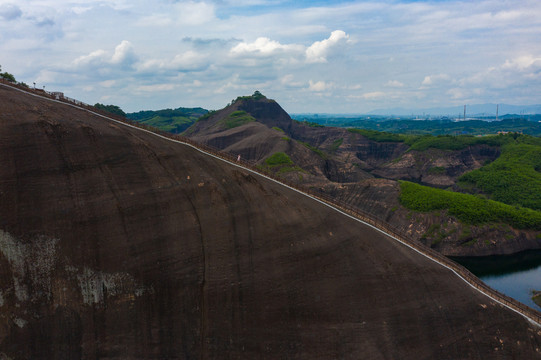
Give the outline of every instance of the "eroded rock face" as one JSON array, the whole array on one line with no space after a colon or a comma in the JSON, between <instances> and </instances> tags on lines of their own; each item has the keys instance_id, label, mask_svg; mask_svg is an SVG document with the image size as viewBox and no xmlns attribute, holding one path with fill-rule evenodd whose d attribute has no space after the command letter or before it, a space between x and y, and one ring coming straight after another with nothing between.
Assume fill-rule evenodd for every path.
<instances>
[{"instance_id":1,"label":"eroded rock face","mask_svg":"<svg viewBox=\"0 0 541 360\"><path fill-rule=\"evenodd\" d=\"M242 158L257 164L264 164L264 159L277 152L284 152L304 171L280 172L281 177L294 184L321 191L371 214L376 217L390 222L410 236L446 255L479 256L513 253L531 249L541 249L541 241L538 232L513 229L494 229L489 226L468 226L443 212L437 212L424 214L411 212L401 206L398 201L400 193L398 180L407 180L434 187L460 189L456 184L459 177L467 172L481 167L499 156L500 148L486 145L473 145L457 151L433 149L418 151L401 142L377 142L343 128L313 126L293 121L274 101L249 99L237 102L192 127L187 135L196 141L207 144L233 154L241 154ZM230 113L241 109L250 113L257 121L228 130L219 124ZM390 192L384 194L378 184Z\"/></svg>"},{"instance_id":2,"label":"eroded rock face","mask_svg":"<svg viewBox=\"0 0 541 360\"><path fill-rule=\"evenodd\" d=\"M541 345L541 335L533 325L475 291L450 272L367 227L289 189L180 145L115 124L64 105L54 104L0 87L0 357L16 359L141 358L149 359L236 358L254 359L298 358L302 359L325 358L415 359L424 358L535 358Z\"/></svg>"},{"instance_id":3,"label":"eroded rock face","mask_svg":"<svg viewBox=\"0 0 541 360\"><path fill-rule=\"evenodd\" d=\"M391 179L396 179L413 181L432 186L445 188L455 185L459 177L465 173L480 168L487 162L495 160L500 154L499 148L485 145L471 146L459 151L450 151L434 149L429 149L423 152L413 151L401 154L391 161L381 165L372 174Z\"/></svg>"}]
</instances>

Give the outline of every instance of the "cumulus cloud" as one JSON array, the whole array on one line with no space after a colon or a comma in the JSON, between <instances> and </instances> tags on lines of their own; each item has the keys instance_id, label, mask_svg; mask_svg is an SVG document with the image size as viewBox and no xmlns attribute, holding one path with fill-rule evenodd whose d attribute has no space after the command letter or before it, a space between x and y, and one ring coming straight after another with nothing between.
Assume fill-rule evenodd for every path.
<instances>
[{"instance_id":1,"label":"cumulus cloud","mask_svg":"<svg viewBox=\"0 0 541 360\"><path fill-rule=\"evenodd\" d=\"M86 55L82 55L73 61L74 65L77 67L92 66L90 67L107 66L117 66L121 65L126 66L130 66L137 61L137 56L131 43L124 39L120 44L116 46L112 55L105 50L101 49L96 50Z\"/></svg>"},{"instance_id":2,"label":"cumulus cloud","mask_svg":"<svg viewBox=\"0 0 541 360\"><path fill-rule=\"evenodd\" d=\"M111 63L116 64L130 64L136 61L137 57L133 48L132 44L127 40L123 40L115 49L114 53L111 59Z\"/></svg>"},{"instance_id":3,"label":"cumulus cloud","mask_svg":"<svg viewBox=\"0 0 541 360\"><path fill-rule=\"evenodd\" d=\"M435 74L437 75L433 75L425 76L424 80L423 80L421 85L425 87L427 87L431 86L440 81L445 81L450 80L450 79L449 75L445 74Z\"/></svg>"},{"instance_id":4,"label":"cumulus cloud","mask_svg":"<svg viewBox=\"0 0 541 360\"><path fill-rule=\"evenodd\" d=\"M331 49L341 42L349 40L349 36L344 31L340 30L336 30L331 33L330 38L320 41L314 42L311 46L306 49L306 61L309 63L323 63L327 62L327 57Z\"/></svg>"},{"instance_id":5,"label":"cumulus cloud","mask_svg":"<svg viewBox=\"0 0 541 360\"><path fill-rule=\"evenodd\" d=\"M250 43L242 42L238 44L231 49L231 54L235 55L254 54L269 55L275 53L279 51L302 51L303 47L295 44L285 45L278 42L279 41L272 40L266 37L258 37L254 42Z\"/></svg>"},{"instance_id":6,"label":"cumulus cloud","mask_svg":"<svg viewBox=\"0 0 541 360\"><path fill-rule=\"evenodd\" d=\"M100 49L90 53L87 55L83 55L74 60L74 64L77 66L92 65L92 64L97 65L107 61L108 55L107 57L107 52L104 50Z\"/></svg>"},{"instance_id":7,"label":"cumulus cloud","mask_svg":"<svg viewBox=\"0 0 541 360\"><path fill-rule=\"evenodd\" d=\"M502 69L516 69L522 71L527 70L533 68L541 68L541 57L535 57L531 55L524 55L526 56L521 56L511 60L506 60L504 64L502 65Z\"/></svg>"},{"instance_id":8,"label":"cumulus cloud","mask_svg":"<svg viewBox=\"0 0 541 360\"><path fill-rule=\"evenodd\" d=\"M22 13L21 9L17 6L13 4L3 4L1 5L0 6L0 18L1 18L7 21L14 20L22 16Z\"/></svg>"}]
</instances>

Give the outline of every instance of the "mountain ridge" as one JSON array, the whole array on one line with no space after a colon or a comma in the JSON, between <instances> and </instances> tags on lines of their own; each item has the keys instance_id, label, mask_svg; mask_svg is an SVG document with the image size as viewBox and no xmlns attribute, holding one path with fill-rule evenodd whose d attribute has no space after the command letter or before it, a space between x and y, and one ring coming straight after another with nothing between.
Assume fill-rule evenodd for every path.
<instances>
[{"instance_id":1,"label":"mountain ridge","mask_svg":"<svg viewBox=\"0 0 541 360\"><path fill-rule=\"evenodd\" d=\"M527 115L541 114L541 104L529 105L519 105L484 103L486 104L474 104L470 105L466 104L466 117L471 116L496 116L497 109L499 116L514 114ZM457 105L455 106L420 108L413 108L409 109L405 108L385 108L377 109L367 112L366 115L388 115L386 116L399 115L427 116L431 115L457 117L455 118L462 118L464 114L464 105Z\"/></svg>"}]
</instances>

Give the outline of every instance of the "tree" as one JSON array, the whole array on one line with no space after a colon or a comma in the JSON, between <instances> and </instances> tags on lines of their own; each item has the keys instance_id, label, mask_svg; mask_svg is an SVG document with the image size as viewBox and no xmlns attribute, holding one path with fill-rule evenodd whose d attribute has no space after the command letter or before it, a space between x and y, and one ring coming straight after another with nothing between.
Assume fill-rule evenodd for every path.
<instances>
[{"instance_id":1,"label":"tree","mask_svg":"<svg viewBox=\"0 0 541 360\"><path fill-rule=\"evenodd\" d=\"M5 73L0 73L0 78L1 78L13 83L16 83L15 77L11 74L7 72L3 72ZM2 69L0 64L0 66L0 72Z\"/></svg>"},{"instance_id":2,"label":"tree","mask_svg":"<svg viewBox=\"0 0 541 360\"><path fill-rule=\"evenodd\" d=\"M122 116L126 116L126 113L119 107L115 105L106 105L98 103L97 103L93 106L95 107L102 110L106 111L113 114Z\"/></svg>"},{"instance_id":3,"label":"tree","mask_svg":"<svg viewBox=\"0 0 541 360\"><path fill-rule=\"evenodd\" d=\"M257 100L261 99L266 98L260 91L257 90L253 93L252 98L253 98Z\"/></svg>"}]
</instances>

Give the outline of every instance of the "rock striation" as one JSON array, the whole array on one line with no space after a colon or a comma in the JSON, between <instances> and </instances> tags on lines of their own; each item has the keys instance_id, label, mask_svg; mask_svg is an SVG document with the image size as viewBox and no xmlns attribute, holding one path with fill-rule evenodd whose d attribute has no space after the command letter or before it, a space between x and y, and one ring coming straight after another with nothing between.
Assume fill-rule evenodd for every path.
<instances>
[{"instance_id":1,"label":"rock striation","mask_svg":"<svg viewBox=\"0 0 541 360\"><path fill-rule=\"evenodd\" d=\"M0 85L0 358L25 359L86 359L90 358L161 359L225 358L260 359L292 358L301 359L359 358L380 359L475 359L540 358L541 338L539 328L476 291L446 269L372 229L294 191L192 149L104 119L66 105L52 103Z\"/></svg>"}]
</instances>

